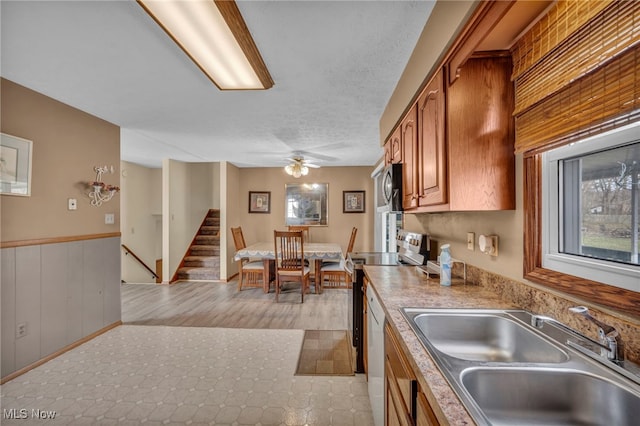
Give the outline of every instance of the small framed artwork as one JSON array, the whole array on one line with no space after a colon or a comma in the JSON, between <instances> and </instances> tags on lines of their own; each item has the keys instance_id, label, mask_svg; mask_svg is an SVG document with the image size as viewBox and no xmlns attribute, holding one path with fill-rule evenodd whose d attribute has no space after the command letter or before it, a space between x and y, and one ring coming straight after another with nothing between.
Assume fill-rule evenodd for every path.
<instances>
[{"instance_id":1,"label":"small framed artwork","mask_svg":"<svg viewBox=\"0 0 640 426\"><path fill-rule=\"evenodd\" d=\"M365 191L343 191L343 213L365 213Z\"/></svg>"},{"instance_id":2,"label":"small framed artwork","mask_svg":"<svg viewBox=\"0 0 640 426\"><path fill-rule=\"evenodd\" d=\"M32 141L2 133L0 136L0 193L4 195L30 196L31 190L32 147Z\"/></svg>"},{"instance_id":3,"label":"small framed artwork","mask_svg":"<svg viewBox=\"0 0 640 426\"><path fill-rule=\"evenodd\" d=\"M249 191L249 213L270 213L270 192L266 191L258 192Z\"/></svg>"}]
</instances>

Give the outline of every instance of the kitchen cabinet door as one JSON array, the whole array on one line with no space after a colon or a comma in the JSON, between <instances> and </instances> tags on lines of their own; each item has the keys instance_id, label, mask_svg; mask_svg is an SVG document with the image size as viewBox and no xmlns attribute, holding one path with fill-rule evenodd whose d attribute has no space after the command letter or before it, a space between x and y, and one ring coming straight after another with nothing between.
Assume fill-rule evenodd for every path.
<instances>
[{"instance_id":1,"label":"kitchen cabinet door","mask_svg":"<svg viewBox=\"0 0 640 426\"><path fill-rule=\"evenodd\" d=\"M392 136L391 141L391 163L396 164L403 162L403 149L400 131L397 129Z\"/></svg>"},{"instance_id":2,"label":"kitchen cabinet door","mask_svg":"<svg viewBox=\"0 0 640 426\"><path fill-rule=\"evenodd\" d=\"M387 139L389 140L385 141L384 148L384 165L387 166L392 163L391 144L391 139Z\"/></svg>"},{"instance_id":3,"label":"kitchen cabinet door","mask_svg":"<svg viewBox=\"0 0 640 426\"><path fill-rule=\"evenodd\" d=\"M514 99L513 84L510 79L512 65L510 56L470 58L464 65L456 82L447 89L447 130L449 166L449 209L453 211L478 211L515 209L515 185L514 120L512 116Z\"/></svg>"},{"instance_id":4,"label":"kitchen cabinet door","mask_svg":"<svg viewBox=\"0 0 640 426\"><path fill-rule=\"evenodd\" d=\"M386 410L385 417L389 423L392 423L392 419L397 419L398 424L407 425L413 425L416 411L417 380L414 373L405 357L393 332L388 323L385 326L385 378Z\"/></svg>"},{"instance_id":5,"label":"kitchen cabinet door","mask_svg":"<svg viewBox=\"0 0 640 426\"><path fill-rule=\"evenodd\" d=\"M418 121L419 131L417 147L419 155L417 163L418 191L418 206L429 206L447 203L447 164L445 136L445 99L442 69L434 77L426 87L418 100Z\"/></svg>"},{"instance_id":6,"label":"kitchen cabinet door","mask_svg":"<svg viewBox=\"0 0 640 426\"><path fill-rule=\"evenodd\" d=\"M416 420L416 426L437 426L440 424L437 419L434 412L425 396L423 392L418 392L417 395Z\"/></svg>"},{"instance_id":7,"label":"kitchen cabinet door","mask_svg":"<svg viewBox=\"0 0 640 426\"><path fill-rule=\"evenodd\" d=\"M393 132L389 139L385 142L384 149L384 155L385 165L402 163L403 157L403 151L401 135L401 126L398 126Z\"/></svg>"},{"instance_id":8,"label":"kitchen cabinet door","mask_svg":"<svg viewBox=\"0 0 640 426\"><path fill-rule=\"evenodd\" d=\"M401 134L403 157L402 161L403 167L403 209L409 209L417 207L418 203L418 167L418 152L417 105L414 105L402 122L400 126Z\"/></svg>"}]
</instances>

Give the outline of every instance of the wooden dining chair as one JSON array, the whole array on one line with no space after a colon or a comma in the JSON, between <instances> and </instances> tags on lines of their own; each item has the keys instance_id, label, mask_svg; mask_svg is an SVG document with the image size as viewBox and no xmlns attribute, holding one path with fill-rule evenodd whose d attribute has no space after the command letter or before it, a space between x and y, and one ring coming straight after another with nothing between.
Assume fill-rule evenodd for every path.
<instances>
[{"instance_id":1,"label":"wooden dining chair","mask_svg":"<svg viewBox=\"0 0 640 426\"><path fill-rule=\"evenodd\" d=\"M324 288L326 280L327 288L351 288L352 277L351 276L346 269L344 258L339 261L329 262L323 263L320 272L320 282L322 287ZM346 256L353 251L355 240L357 233L357 228L353 227L347 247Z\"/></svg>"},{"instance_id":2,"label":"wooden dining chair","mask_svg":"<svg viewBox=\"0 0 640 426\"><path fill-rule=\"evenodd\" d=\"M264 268L264 262L261 260L252 260L248 258L243 258L238 261L239 278L238 281L238 291L242 290L243 285L247 287L261 287L268 290L268 281ZM231 229L233 236L236 251L237 251L246 247L246 245L241 227L232 228Z\"/></svg>"},{"instance_id":3,"label":"wooden dining chair","mask_svg":"<svg viewBox=\"0 0 640 426\"><path fill-rule=\"evenodd\" d=\"M302 231L303 235L303 239L305 243L311 242L310 241L310 230L309 226L301 225L291 225L287 227L289 231Z\"/></svg>"},{"instance_id":4,"label":"wooden dining chair","mask_svg":"<svg viewBox=\"0 0 640 426\"><path fill-rule=\"evenodd\" d=\"M300 282L301 292L301 302L304 303L304 295L310 286L310 268L305 265L304 252L304 241L302 231L280 231L274 230L275 257L275 288L276 294L275 301L278 302L280 291L284 282Z\"/></svg>"}]
</instances>

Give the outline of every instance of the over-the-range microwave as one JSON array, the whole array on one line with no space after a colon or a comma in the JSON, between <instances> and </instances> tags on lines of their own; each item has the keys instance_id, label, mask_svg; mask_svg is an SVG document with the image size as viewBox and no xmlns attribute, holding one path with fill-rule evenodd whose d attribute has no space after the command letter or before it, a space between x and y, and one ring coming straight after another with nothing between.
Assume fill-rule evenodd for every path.
<instances>
[{"instance_id":1,"label":"over-the-range microwave","mask_svg":"<svg viewBox=\"0 0 640 426\"><path fill-rule=\"evenodd\" d=\"M383 169L380 184L380 193L378 198L379 202L378 208L390 212L403 212L402 201L403 201L402 180L402 164L390 164Z\"/></svg>"}]
</instances>

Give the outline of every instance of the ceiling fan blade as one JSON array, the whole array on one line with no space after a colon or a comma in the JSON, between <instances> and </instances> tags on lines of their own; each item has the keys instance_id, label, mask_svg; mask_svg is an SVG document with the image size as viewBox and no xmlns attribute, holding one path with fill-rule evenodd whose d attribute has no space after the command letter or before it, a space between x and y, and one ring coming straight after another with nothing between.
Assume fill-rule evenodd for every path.
<instances>
[{"instance_id":1,"label":"ceiling fan blade","mask_svg":"<svg viewBox=\"0 0 640 426\"><path fill-rule=\"evenodd\" d=\"M305 162L303 164L308 167L311 168L319 168L322 166L314 164Z\"/></svg>"}]
</instances>

